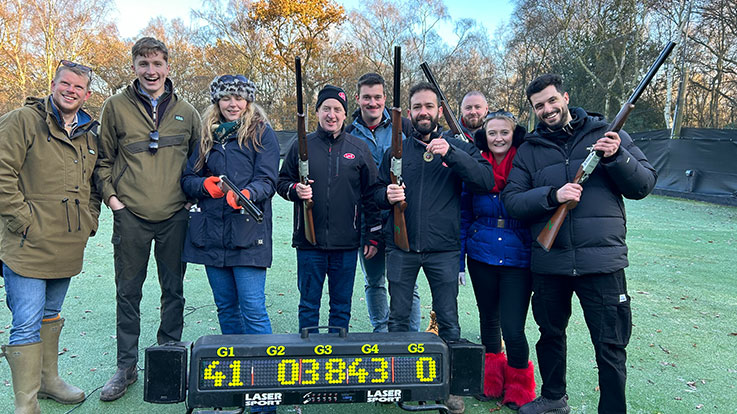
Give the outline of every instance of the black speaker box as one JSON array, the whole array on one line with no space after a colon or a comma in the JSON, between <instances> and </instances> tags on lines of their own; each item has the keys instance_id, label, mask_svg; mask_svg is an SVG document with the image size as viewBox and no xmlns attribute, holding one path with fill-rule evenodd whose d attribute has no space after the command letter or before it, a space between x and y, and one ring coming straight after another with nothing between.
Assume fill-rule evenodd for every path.
<instances>
[{"instance_id":1,"label":"black speaker box","mask_svg":"<svg viewBox=\"0 0 737 414\"><path fill-rule=\"evenodd\" d=\"M461 341L448 343L450 355L451 372L450 379L450 394L466 396L482 394L483 390L485 351L485 346L462 340Z\"/></svg>"},{"instance_id":2,"label":"black speaker box","mask_svg":"<svg viewBox=\"0 0 737 414\"><path fill-rule=\"evenodd\" d=\"M152 403L173 403L186 401L188 354L192 342L171 342L163 345L150 347L145 349L144 390L144 401Z\"/></svg>"}]
</instances>

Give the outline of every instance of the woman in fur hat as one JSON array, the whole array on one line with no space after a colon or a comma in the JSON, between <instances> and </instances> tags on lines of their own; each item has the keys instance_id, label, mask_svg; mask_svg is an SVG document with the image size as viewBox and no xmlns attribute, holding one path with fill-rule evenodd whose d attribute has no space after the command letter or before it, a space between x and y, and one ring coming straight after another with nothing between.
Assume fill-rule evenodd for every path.
<instances>
[{"instance_id":1,"label":"woman in fur hat","mask_svg":"<svg viewBox=\"0 0 737 414\"><path fill-rule=\"evenodd\" d=\"M182 188L189 198L198 200L190 209L190 222L182 260L189 262L204 264L217 308L222 334L270 334L272 330L265 304L265 290L266 270L272 263L272 216L271 199L275 192L279 160L279 144L262 108L254 102L256 90L254 83L241 75L223 75L215 78L210 85L211 104L204 113L199 147L191 156L181 180ZM263 213L263 222L258 222L243 211L235 194L221 182L221 175L227 176Z\"/></svg>"}]
</instances>

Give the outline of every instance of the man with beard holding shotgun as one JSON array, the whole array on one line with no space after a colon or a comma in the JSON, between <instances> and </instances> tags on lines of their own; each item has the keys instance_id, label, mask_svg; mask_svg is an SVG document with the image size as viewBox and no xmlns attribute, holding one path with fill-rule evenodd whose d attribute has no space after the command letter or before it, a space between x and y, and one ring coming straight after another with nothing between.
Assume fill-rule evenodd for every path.
<instances>
[{"instance_id":1,"label":"man with beard holding shotgun","mask_svg":"<svg viewBox=\"0 0 737 414\"><path fill-rule=\"evenodd\" d=\"M390 298L389 332L408 332L413 290L419 270L424 269L433 297L432 309L436 312L440 337L447 341L460 340L457 306L458 280L458 265L460 258L460 197L464 181L471 191L488 192L494 187L492 166L481 155L474 145L452 138L443 138L437 130L438 121L442 112L439 93L430 83L422 82L410 88L410 116L414 129L412 136L403 141L402 169L403 185L391 184L390 171L391 150L386 152L380 169L379 180L381 187L374 196L381 209L390 209L394 203L406 201L405 218L410 250L405 252L395 245L392 231L394 227L391 214L385 230L387 257L386 264ZM463 413L465 407L461 397L451 396L446 403L454 414Z\"/></svg>"}]
</instances>

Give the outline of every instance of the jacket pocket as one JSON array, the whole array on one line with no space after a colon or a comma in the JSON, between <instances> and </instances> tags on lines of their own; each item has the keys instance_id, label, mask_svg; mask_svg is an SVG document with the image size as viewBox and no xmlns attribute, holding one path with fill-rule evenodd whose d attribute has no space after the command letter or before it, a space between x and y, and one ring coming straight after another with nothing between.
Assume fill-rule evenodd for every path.
<instances>
[{"instance_id":1,"label":"jacket pocket","mask_svg":"<svg viewBox=\"0 0 737 414\"><path fill-rule=\"evenodd\" d=\"M240 249L263 245L265 244L265 222L258 223L248 215L235 212L226 216L226 230L230 233L226 235L226 247L233 249Z\"/></svg>"},{"instance_id":2,"label":"jacket pocket","mask_svg":"<svg viewBox=\"0 0 737 414\"><path fill-rule=\"evenodd\" d=\"M205 247L207 232L207 225L205 215L201 212L194 212L190 211L189 216L189 222L188 229L190 240L193 246L201 248Z\"/></svg>"}]
</instances>

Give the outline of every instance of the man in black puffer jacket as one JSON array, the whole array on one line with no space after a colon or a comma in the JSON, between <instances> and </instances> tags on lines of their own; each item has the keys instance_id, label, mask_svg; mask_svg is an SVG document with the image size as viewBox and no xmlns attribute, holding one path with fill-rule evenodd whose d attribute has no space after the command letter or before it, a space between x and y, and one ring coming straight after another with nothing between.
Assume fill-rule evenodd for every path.
<instances>
[{"instance_id":1,"label":"man in black puffer jacket","mask_svg":"<svg viewBox=\"0 0 737 414\"><path fill-rule=\"evenodd\" d=\"M571 314L571 299L574 291L579 298L595 350L601 391L599 413L626 413L625 387L626 377L626 348L631 332L630 298L627 292L624 268L628 266L626 241L626 219L623 198L642 199L654 188L657 177L655 170L625 132L607 132L608 123L602 117L589 114L581 108L568 108L569 97L562 87L562 78L558 75L546 74L534 80L527 88L527 96L540 122L519 149L502 198L507 210L512 216L530 223L533 236L538 235L559 205L572 200L579 202L577 207L570 211L550 251L546 252L535 242L532 247L533 296L532 309L541 333L537 346L538 365L543 382L540 397L520 409L520 414L569 412L566 393L566 327ZM591 147L604 153L600 163L583 186L571 183L579 166L589 153Z\"/></svg>"}]
</instances>

